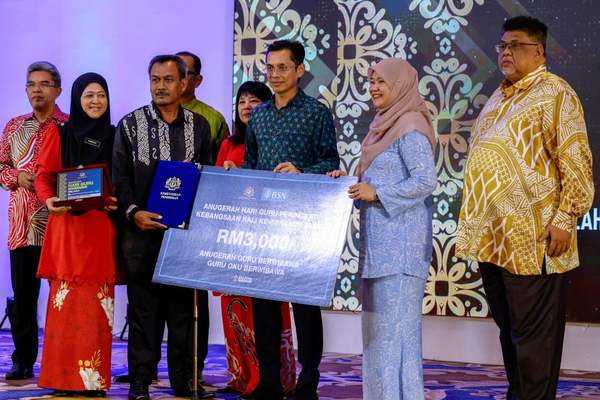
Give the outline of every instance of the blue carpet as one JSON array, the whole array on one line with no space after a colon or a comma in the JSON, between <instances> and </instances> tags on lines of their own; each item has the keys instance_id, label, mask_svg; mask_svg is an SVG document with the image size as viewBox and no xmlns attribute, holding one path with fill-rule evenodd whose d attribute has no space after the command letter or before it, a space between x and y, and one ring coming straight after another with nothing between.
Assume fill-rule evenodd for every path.
<instances>
[{"instance_id":1,"label":"blue carpet","mask_svg":"<svg viewBox=\"0 0 600 400\"><path fill-rule=\"evenodd\" d=\"M426 361L424 367L427 400L460 400L505 399L506 383L503 367L469 364L430 362ZM362 398L361 383L361 357L335 354L325 354L321 366L321 377L319 392L320 400L358 400ZM600 373L589 373L573 371L562 371L558 397L562 400L581 399L600 399ZM225 368L226 363L224 347L219 345L210 345L204 376L210 391L225 385L229 378ZM51 391L38 388L35 379L18 382L7 382L0 379L0 400L52 398ZM163 345L163 359L159 365L159 382L151 387L151 395L153 399L170 399L174 398L169 388L166 364L166 349ZM113 344L112 376L127 374L126 355L126 343L116 339ZM12 341L9 332L0 330L0 373L9 369L11 364ZM127 384L113 384L108 394L108 399L126 399L128 388ZM218 394L217 398L231 400L238 397L233 394ZM34 367L37 375L39 364Z\"/></svg>"}]
</instances>

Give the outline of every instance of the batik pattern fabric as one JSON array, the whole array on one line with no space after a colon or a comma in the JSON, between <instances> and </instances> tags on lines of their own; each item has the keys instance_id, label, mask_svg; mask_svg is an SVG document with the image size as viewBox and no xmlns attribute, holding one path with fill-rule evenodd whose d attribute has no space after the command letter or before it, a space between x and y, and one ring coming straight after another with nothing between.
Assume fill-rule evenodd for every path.
<instances>
[{"instance_id":1,"label":"batik pattern fabric","mask_svg":"<svg viewBox=\"0 0 600 400\"><path fill-rule=\"evenodd\" d=\"M50 128L68 120L68 115L61 112L56 105L53 114L40 124L32 113L13 118L7 123L0 141L0 185L10 191L8 210L8 249L12 250L27 246L41 246L43 239L48 217L47 209L34 192L18 186L18 176L20 172L37 173L37 163L43 141Z\"/></svg>"},{"instance_id":2,"label":"batik pattern fabric","mask_svg":"<svg viewBox=\"0 0 600 400\"><path fill-rule=\"evenodd\" d=\"M432 206L431 195L437 184L432 146L426 136L418 131L412 131L400 137L387 149L378 155L363 174L361 180L374 188L380 201L374 202L360 202L361 217L360 226L360 246L359 269L363 278L373 278L402 273L426 279L428 268L421 265L418 261L429 263L432 257Z\"/></svg>"},{"instance_id":3,"label":"batik pattern fabric","mask_svg":"<svg viewBox=\"0 0 600 400\"><path fill-rule=\"evenodd\" d=\"M231 379L227 385L233 389L245 395L252 394L259 381L259 366L256 351L252 302L251 298L232 295L222 295L221 305L222 311L227 363L227 369L231 375ZM289 303L281 303L281 309L282 319L280 357L281 367L280 373L281 383L285 393L291 393L295 387L296 378L295 357L292 334Z\"/></svg>"},{"instance_id":4,"label":"batik pattern fabric","mask_svg":"<svg viewBox=\"0 0 600 400\"><path fill-rule=\"evenodd\" d=\"M421 332L422 324L421 307L425 286L425 279L400 273L376 278L363 279L363 303L362 322L363 344L363 400L424 400L424 393ZM414 260L414 269L427 269L428 262Z\"/></svg>"},{"instance_id":5,"label":"batik pattern fabric","mask_svg":"<svg viewBox=\"0 0 600 400\"><path fill-rule=\"evenodd\" d=\"M359 268L362 274L363 296L362 326L363 340L363 398L369 400L398 400L403 399L418 400L424 398L421 340L421 308L428 268L432 255L432 202L431 195L437 184L432 145L425 135L415 130L400 137L391 146L376 157L365 171L361 179L376 189L379 202L361 202L360 249Z\"/></svg>"},{"instance_id":6,"label":"batik pattern fabric","mask_svg":"<svg viewBox=\"0 0 600 400\"><path fill-rule=\"evenodd\" d=\"M328 108L313 98L306 95L302 90L285 106L278 110L273 100L262 103L253 110L246 134L244 168L263 170L273 170L279 163L290 162L297 168L306 173L323 174L329 171L339 168L339 157L336 144L335 130L331 113Z\"/></svg>"},{"instance_id":7,"label":"batik pattern fabric","mask_svg":"<svg viewBox=\"0 0 600 400\"><path fill-rule=\"evenodd\" d=\"M124 212L133 205L145 208L155 170L156 164L159 160L166 160L212 164L210 128L206 119L201 115L180 107L176 119L170 122L165 121L157 107L152 103L135 110L122 118L117 127L113 152L113 182L118 200Z\"/></svg>"},{"instance_id":8,"label":"batik pattern fabric","mask_svg":"<svg viewBox=\"0 0 600 400\"><path fill-rule=\"evenodd\" d=\"M465 168L464 185L457 240L457 256L480 262L488 262L504 268L510 273L520 275L537 275L542 273L543 265L548 273L562 273L578 267L576 220L590 209L594 195L594 183L592 173L592 156L588 141L582 106L574 90L561 78L547 71L546 66L542 65L512 85L507 80L493 93L473 126L471 147ZM546 253L547 243L538 239L549 224L569 232L571 239L569 250L559 257L549 257Z\"/></svg>"},{"instance_id":9,"label":"batik pattern fabric","mask_svg":"<svg viewBox=\"0 0 600 400\"><path fill-rule=\"evenodd\" d=\"M51 280L44 336L44 343L38 384L40 387L73 391L96 390L106 390L110 387L111 375L111 354L114 305L114 284L76 284L64 281Z\"/></svg>"}]
</instances>

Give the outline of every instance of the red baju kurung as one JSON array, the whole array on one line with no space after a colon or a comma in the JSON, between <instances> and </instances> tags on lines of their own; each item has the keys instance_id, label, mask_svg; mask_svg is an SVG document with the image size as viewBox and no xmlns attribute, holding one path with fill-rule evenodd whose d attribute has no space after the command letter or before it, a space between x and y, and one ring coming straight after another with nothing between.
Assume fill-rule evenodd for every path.
<instances>
[{"instance_id":1,"label":"red baju kurung","mask_svg":"<svg viewBox=\"0 0 600 400\"><path fill-rule=\"evenodd\" d=\"M38 275L50 281L50 292L48 301L43 350L38 386L56 389L77 391L88 390L105 390L110 387L111 373L111 355L114 297L114 286L117 278L116 265L115 227L105 210L91 210L79 215L68 213L58 216L50 215L43 244ZM37 178L35 182L36 192L42 202L56 195L56 173L62 169L61 146L58 130L54 128L46 137L40 157Z\"/></svg>"},{"instance_id":2,"label":"red baju kurung","mask_svg":"<svg viewBox=\"0 0 600 400\"><path fill-rule=\"evenodd\" d=\"M216 163L214 164L217 166L223 166L225 161L229 160L234 162L238 168L243 163L244 157L244 143L237 144L232 142L228 137L222 143L220 147Z\"/></svg>"},{"instance_id":3,"label":"red baju kurung","mask_svg":"<svg viewBox=\"0 0 600 400\"><path fill-rule=\"evenodd\" d=\"M259 381L259 369L256 351L251 297L228 295L222 295L221 305L226 349L227 367L232 376L228 386L245 395L252 394ZM289 393L295 388L296 374L290 312L288 303L282 303L281 308L282 316L281 339L281 368L280 375L283 388L285 393ZM244 143L236 144L227 139L222 142L216 165L221 167L226 160L232 161L239 167L244 161Z\"/></svg>"}]
</instances>

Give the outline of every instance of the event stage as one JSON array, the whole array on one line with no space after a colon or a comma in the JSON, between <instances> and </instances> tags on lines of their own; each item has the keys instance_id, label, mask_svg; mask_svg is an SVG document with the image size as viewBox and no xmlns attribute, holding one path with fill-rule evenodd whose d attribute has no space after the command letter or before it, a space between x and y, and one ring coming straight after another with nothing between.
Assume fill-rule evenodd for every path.
<instances>
[{"instance_id":1,"label":"event stage","mask_svg":"<svg viewBox=\"0 0 600 400\"><path fill-rule=\"evenodd\" d=\"M426 361L425 369L426 399L431 400L462 400L503 399L506 388L503 368L496 366L487 366L472 364L446 363ZM326 354L321 365L321 382L319 388L320 400L342 399L349 400L358 400L362 398L361 385L361 357L336 354ZM563 400L572 399L600 399L600 373L588 373L562 370L558 398ZM11 399L28 399L51 398L51 391L38 388L36 380L13 382L7 382L2 379L0 383L0 400ZM225 360L224 347L220 345L211 345L205 371L205 378L211 390L224 386L229 376L225 370ZM174 398L168 387L166 364L166 347L163 345L163 359L159 367L159 383L150 387L152 399L165 399ZM115 339L113 346L112 376L126 373L126 342ZM12 343L9 332L0 330L0 372L8 370L11 364L10 357L12 349ZM114 384L108 393L108 399L127 399L128 384ZM236 395L227 395L217 394L218 399L235 399Z\"/></svg>"}]
</instances>

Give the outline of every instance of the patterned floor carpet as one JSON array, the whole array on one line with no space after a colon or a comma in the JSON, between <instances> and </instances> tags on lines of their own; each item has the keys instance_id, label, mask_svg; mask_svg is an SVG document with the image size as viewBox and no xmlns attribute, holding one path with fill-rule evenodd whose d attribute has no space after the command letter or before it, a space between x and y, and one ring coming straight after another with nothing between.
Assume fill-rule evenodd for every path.
<instances>
[{"instance_id":1,"label":"patterned floor carpet","mask_svg":"<svg viewBox=\"0 0 600 400\"><path fill-rule=\"evenodd\" d=\"M425 362L426 399L431 400L464 400L503 399L506 388L504 374L501 367L469 364ZM361 357L335 354L326 354L320 367L322 374L319 390L320 400L332 400L336 399L355 400L361 399ZM572 371L562 371L558 398L562 400L579 399L600 399L600 373L588 373ZM0 378L0 400L9 399L32 399L51 398L50 391L38 388L35 379L18 383L9 383ZM224 346L214 345L210 348L205 370L205 378L211 390L224 386L228 379L225 367ZM151 395L153 399L170 399L175 398L169 389L168 384L166 365L163 359L159 367L159 384L151 386ZM113 375L126 374L126 342L115 340L113 347ZM12 349L12 342L8 332L0 331L0 374L10 368L11 363L10 356ZM128 385L113 384L109 392L108 399L127 399ZM237 396L218 394L217 399L233 399Z\"/></svg>"}]
</instances>

